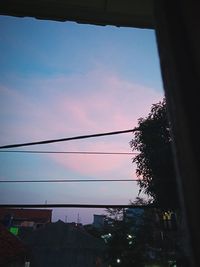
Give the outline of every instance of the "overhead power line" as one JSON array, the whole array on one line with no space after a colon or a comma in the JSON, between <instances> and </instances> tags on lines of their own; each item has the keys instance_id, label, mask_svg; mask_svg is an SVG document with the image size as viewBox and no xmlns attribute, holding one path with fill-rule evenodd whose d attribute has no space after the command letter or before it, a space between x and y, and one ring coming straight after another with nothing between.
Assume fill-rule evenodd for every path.
<instances>
[{"instance_id":1,"label":"overhead power line","mask_svg":"<svg viewBox=\"0 0 200 267\"><path fill-rule=\"evenodd\" d=\"M142 205L138 205L132 204L133 205L128 205L106 204L0 204L0 208L140 208L144 209L151 208L155 208L158 206L151 204Z\"/></svg>"},{"instance_id":2,"label":"overhead power line","mask_svg":"<svg viewBox=\"0 0 200 267\"><path fill-rule=\"evenodd\" d=\"M53 180L50 179L46 180L0 180L0 183L68 183L79 182L77 183L84 182L133 182L140 181L137 179L51 179Z\"/></svg>"},{"instance_id":3,"label":"overhead power line","mask_svg":"<svg viewBox=\"0 0 200 267\"><path fill-rule=\"evenodd\" d=\"M88 151L50 151L26 150L0 150L0 153L22 153L39 154L77 154L100 155L135 155L139 153L135 152L112 152Z\"/></svg>"},{"instance_id":4,"label":"overhead power line","mask_svg":"<svg viewBox=\"0 0 200 267\"><path fill-rule=\"evenodd\" d=\"M132 132L139 131L139 128L135 128L133 129L118 131L102 133L93 134L89 135L85 135L70 137L58 139L45 140L41 141L31 142L25 143L13 144L0 146L0 149L10 148L19 147L28 146L37 145L53 143L60 142L70 141L74 140L90 138L105 136L112 135L122 134Z\"/></svg>"}]
</instances>

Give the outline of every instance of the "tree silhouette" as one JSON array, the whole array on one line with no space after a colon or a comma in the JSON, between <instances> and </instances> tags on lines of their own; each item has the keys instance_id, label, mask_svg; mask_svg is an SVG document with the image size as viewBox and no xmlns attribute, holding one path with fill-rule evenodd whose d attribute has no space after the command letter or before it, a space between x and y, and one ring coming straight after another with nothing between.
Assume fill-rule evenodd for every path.
<instances>
[{"instance_id":1,"label":"tree silhouette","mask_svg":"<svg viewBox=\"0 0 200 267\"><path fill-rule=\"evenodd\" d=\"M153 198L153 202L164 209L166 208L175 209L179 207L179 200L177 190L175 168L173 160L172 145L171 147L172 139L170 133L170 124L168 120L166 103L165 98L157 104L153 104L150 112L146 118L140 118L138 121L140 131L133 132L134 138L130 141L130 145L133 150L136 150L140 153L133 158L133 163L136 163L136 174L139 179L138 183L141 190L149 196Z\"/></svg>"}]
</instances>

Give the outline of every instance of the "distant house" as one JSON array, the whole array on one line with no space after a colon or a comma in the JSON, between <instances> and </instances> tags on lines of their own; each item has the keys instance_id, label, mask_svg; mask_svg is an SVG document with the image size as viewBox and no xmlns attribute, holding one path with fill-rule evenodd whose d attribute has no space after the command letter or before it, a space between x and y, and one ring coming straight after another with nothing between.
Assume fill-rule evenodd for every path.
<instances>
[{"instance_id":1,"label":"distant house","mask_svg":"<svg viewBox=\"0 0 200 267\"><path fill-rule=\"evenodd\" d=\"M12 209L0 208L0 222L3 224L7 227L13 226L20 227L31 227L35 229L43 226L46 224L51 222L52 218L52 210L46 209Z\"/></svg>"},{"instance_id":2,"label":"distant house","mask_svg":"<svg viewBox=\"0 0 200 267\"><path fill-rule=\"evenodd\" d=\"M125 220L128 221L133 221L135 226L139 226L143 220L144 209L140 208L137 208L133 207L135 208L130 208L126 209L125 214Z\"/></svg>"},{"instance_id":3,"label":"distant house","mask_svg":"<svg viewBox=\"0 0 200 267\"><path fill-rule=\"evenodd\" d=\"M26 234L23 239L24 243L31 248L32 257L31 260L31 267L74 267L81 267L85 266L90 267L100 266L103 267L104 265L100 264L105 250L105 245L103 240L96 238L85 231L84 228L74 225L60 221L48 224L46 227L38 229L37 231L32 231Z\"/></svg>"},{"instance_id":4,"label":"distant house","mask_svg":"<svg viewBox=\"0 0 200 267\"><path fill-rule=\"evenodd\" d=\"M8 231L6 227L1 224L0 225L0 266L3 267L24 267L26 262L28 265L29 259L29 252L26 246L15 236Z\"/></svg>"},{"instance_id":5,"label":"distant house","mask_svg":"<svg viewBox=\"0 0 200 267\"><path fill-rule=\"evenodd\" d=\"M100 215L94 214L93 217L93 226L96 228L102 228L104 226L105 222L105 220L106 216L104 215Z\"/></svg>"}]
</instances>

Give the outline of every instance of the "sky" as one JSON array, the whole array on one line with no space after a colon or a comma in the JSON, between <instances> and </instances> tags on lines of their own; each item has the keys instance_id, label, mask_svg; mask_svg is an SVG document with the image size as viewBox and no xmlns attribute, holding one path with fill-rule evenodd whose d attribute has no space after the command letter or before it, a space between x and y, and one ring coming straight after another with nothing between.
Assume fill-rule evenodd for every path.
<instances>
[{"instance_id":1,"label":"sky","mask_svg":"<svg viewBox=\"0 0 200 267\"><path fill-rule=\"evenodd\" d=\"M150 111L151 105L161 101L164 95L154 30L106 26L96 26L71 22L61 22L37 20L32 18L18 18L0 15L0 145L29 142L41 140L53 139L121 130L132 129L137 126L138 118L147 116ZM71 154L42 154L12 153L0 152L0 180L81 179L136 179L135 167L132 161L133 155L93 155ZM0 190L0 204L56 204L60 203L77 204L128 204L136 198L139 190L136 182L95 183L1 183ZM109 136L44 145L40 145L21 148L15 150L123 152L132 152L129 143L133 137L132 132L121 135ZM78 215L82 223L91 223L93 214L101 214L103 210L71 209L54 209L53 214L53 220L76 221Z\"/></svg>"}]
</instances>

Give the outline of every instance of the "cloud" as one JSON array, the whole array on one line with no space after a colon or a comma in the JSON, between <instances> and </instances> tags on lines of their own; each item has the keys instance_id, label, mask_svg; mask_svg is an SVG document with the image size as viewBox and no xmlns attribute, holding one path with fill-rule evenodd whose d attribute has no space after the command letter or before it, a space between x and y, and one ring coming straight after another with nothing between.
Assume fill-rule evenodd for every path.
<instances>
[{"instance_id":1,"label":"cloud","mask_svg":"<svg viewBox=\"0 0 200 267\"><path fill-rule=\"evenodd\" d=\"M27 79L17 78L16 83L16 88L0 88L1 100L3 112L1 118L3 125L1 132L1 144L48 139L59 138L77 135L120 130L133 128L137 125L137 121L139 117L147 116L150 110L151 105L161 100L164 93L158 93L155 89L145 87L125 80L113 73L106 72L98 69L86 74L71 75L71 76L60 75L49 78L38 78L36 77ZM109 175L113 172L119 177L122 170L130 176L131 164L129 159L127 168L127 158L118 156L98 156L72 155L68 156L52 155L48 158L54 161L66 168L79 174L90 175ZM61 150L114 151L126 151L130 149L128 144L132 135L124 135L122 136L112 137L75 142L58 144L49 147ZM47 149L44 146L39 149Z\"/></svg>"},{"instance_id":2,"label":"cloud","mask_svg":"<svg viewBox=\"0 0 200 267\"><path fill-rule=\"evenodd\" d=\"M81 175L103 178L107 178L112 177L115 172L115 177L122 178L126 176L130 177L130 167L132 168L131 160L131 156L111 155L54 155L50 155L56 162L69 169L73 169L77 174ZM117 143L113 142L113 144L106 144L106 142L95 141L90 144L88 143L81 151L117 151L122 151L119 147ZM80 151L81 145L79 146L71 146L71 151Z\"/></svg>"}]
</instances>

